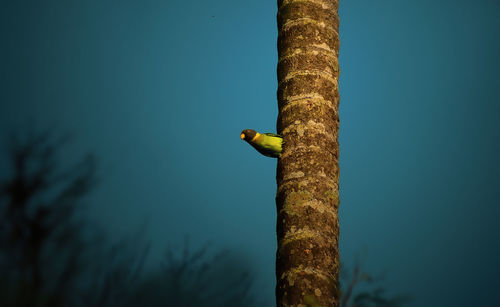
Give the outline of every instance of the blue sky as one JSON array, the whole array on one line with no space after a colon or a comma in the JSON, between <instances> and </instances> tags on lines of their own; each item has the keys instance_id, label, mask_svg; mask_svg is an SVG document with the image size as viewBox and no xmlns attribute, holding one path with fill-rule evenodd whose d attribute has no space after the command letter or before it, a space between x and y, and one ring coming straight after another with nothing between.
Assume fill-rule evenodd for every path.
<instances>
[{"instance_id":1,"label":"blue sky","mask_svg":"<svg viewBox=\"0 0 500 307\"><path fill-rule=\"evenodd\" d=\"M151 259L160 259L165 246L180 244L187 235L194 247L211 241L214 248L230 248L251 263L258 278L258 292L270 306L274 303L275 211L275 160L260 155L238 138L244 128L274 132L277 114L276 91L276 3L272 1L183 1L179 0L109 1L1 1L0 5L0 130L5 131L34 120L39 127L53 126L76 135L64 158L69 162L88 151L97 154L100 164L100 185L90 197L88 214L118 237L144 225L154 244ZM411 306L493 306L499 304L500 215L498 189L500 185L500 132L498 121L500 114L500 3L492 1L361 1L354 0L341 2L340 94L341 240L342 258L349 266L357 255L365 255L365 268L372 273L386 272L385 286L393 293L410 293L416 298Z\"/></svg>"}]
</instances>

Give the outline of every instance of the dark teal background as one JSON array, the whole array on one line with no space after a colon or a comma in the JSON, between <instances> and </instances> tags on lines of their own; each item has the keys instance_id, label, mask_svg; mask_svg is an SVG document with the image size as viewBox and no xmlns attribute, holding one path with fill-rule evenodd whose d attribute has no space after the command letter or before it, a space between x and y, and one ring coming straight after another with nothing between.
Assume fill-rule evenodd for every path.
<instances>
[{"instance_id":1,"label":"dark teal background","mask_svg":"<svg viewBox=\"0 0 500 307\"><path fill-rule=\"evenodd\" d=\"M257 293L271 306L274 302L275 212L275 160L263 157L238 138L241 130L247 128L274 133L277 113L276 92L276 1L266 0L243 1L229 0L20 1L0 1L0 128L3 133L34 121L36 127L50 127L74 133L75 140L65 154L69 162L88 151L95 153L100 160L100 184L90 199L89 215L118 237L146 225L147 236L153 238L152 263L161 257L165 244L180 244L186 234L194 246L210 242L216 248L233 248L255 269ZM386 272L385 284L391 293L410 293L415 299L411 306L500 306L500 145L500 1L403 0L373 1L345 0L341 2L340 94L341 240L342 261L351 266L356 255L365 255L365 268L372 272Z\"/></svg>"}]
</instances>

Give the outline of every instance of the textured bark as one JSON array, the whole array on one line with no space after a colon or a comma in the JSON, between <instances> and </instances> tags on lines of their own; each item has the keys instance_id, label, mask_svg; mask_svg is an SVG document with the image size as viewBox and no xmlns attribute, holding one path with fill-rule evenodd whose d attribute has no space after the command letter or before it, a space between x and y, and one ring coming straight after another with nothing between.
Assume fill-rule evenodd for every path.
<instances>
[{"instance_id":1,"label":"textured bark","mask_svg":"<svg viewBox=\"0 0 500 307\"><path fill-rule=\"evenodd\" d=\"M315 307L324 306L338 306L340 293L338 288L339 256L338 246L339 230L338 214L339 196L338 137L339 119L338 114L339 94L338 89L339 67L338 63L339 35L338 0L278 0L278 88L277 92L279 112L277 130L284 138L283 150L277 166L277 231L278 247L276 265L277 284L276 289L277 306Z\"/></svg>"}]
</instances>

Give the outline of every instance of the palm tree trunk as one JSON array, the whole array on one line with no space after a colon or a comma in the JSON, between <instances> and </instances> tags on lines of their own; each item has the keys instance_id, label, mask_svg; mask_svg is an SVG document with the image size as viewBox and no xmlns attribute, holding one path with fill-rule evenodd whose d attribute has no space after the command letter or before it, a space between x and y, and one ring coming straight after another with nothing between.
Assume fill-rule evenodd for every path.
<instances>
[{"instance_id":1,"label":"palm tree trunk","mask_svg":"<svg viewBox=\"0 0 500 307\"><path fill-rule=\"evenodd\" d=\"M339 194L338 138L339 119L338 114L339 94L338 89L339 67L338 63L339 35L338 0L278 0L278 88L277 92L279 112L277 130L284 138L283 150L277 166L277 231L278 247L276 265L277 282L276 291L277 306L339 306L338 274L340 262L338 249L339 227L338 216Z\"/></svg>"}]
</instances>

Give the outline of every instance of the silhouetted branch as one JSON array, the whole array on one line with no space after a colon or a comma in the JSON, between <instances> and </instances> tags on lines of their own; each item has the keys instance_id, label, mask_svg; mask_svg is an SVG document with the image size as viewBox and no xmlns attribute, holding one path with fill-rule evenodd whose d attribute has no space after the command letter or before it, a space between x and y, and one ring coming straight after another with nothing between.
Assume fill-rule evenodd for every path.
<instances>
[{"instance_id":1,"label":"silhouetted branch","mask_svg":"<svg viewBox=\"0 0 500 307\"><path fill-rule=\"evenodd\" d=\"M352 279L347 288L345 292L342 297L341 302L341 307L343 307L347 306L347 303L349 300L355 287L359 280L359 266L357 263L354 268Z\"/></svg>"},{"instance_id":2,"label":"silhouetted branch","mask_svg":"<svg viewBox=\"0 0 500 307\"><path fill-rule=\"evenodd\" d=\"M392 297L386 297L385 290L381 287L376 287L372 290L365 290L354 295L357 287L361 282L372 283L380 281L380 278L377 279L366 273L361 271L361 266L359 261L356 261L350 281L348 283L347 288L344 292L341 298L341 307L400 307L412 300L409 296L403 295Z\"/></svg>"}]
</instances>

